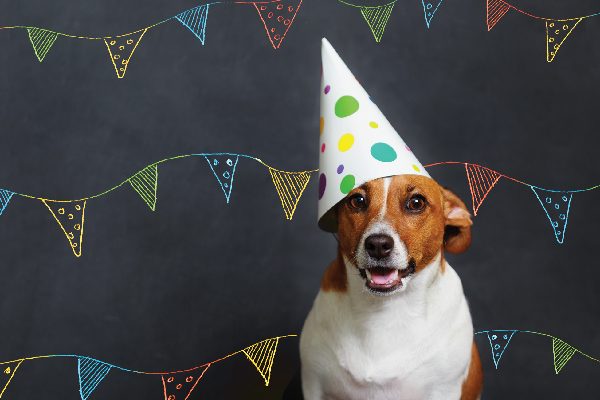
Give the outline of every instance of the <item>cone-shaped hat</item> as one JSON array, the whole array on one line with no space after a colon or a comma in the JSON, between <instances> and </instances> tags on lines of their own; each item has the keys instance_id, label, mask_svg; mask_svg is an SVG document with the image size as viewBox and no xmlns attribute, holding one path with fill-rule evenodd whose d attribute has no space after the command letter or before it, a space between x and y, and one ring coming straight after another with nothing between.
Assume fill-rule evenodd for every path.
<instances>
[{"instance_id":1,"label":"cone-shaped hat","mask_svg":"<svg viewBox=\"0 0 600 400\"><path fill-rule=\"evenodd\" d=\"M370 180L389 176L407 174L429 175L399 135L365 91L328 41L323 38L322 46L321 118L320 123L319 195L318 208L319 227L327 231L335 231L337 223L331 209L353 189Z\"/></svg>"}]
</instances>

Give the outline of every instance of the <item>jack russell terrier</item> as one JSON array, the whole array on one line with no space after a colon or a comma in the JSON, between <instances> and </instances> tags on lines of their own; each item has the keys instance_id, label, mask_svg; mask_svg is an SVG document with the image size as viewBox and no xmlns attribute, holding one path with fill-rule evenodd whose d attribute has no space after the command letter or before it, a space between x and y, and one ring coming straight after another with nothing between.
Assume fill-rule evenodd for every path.
<instances>
[{"instance_id":1,"label":"jack russell terrier","mask_svg":"<svg viewBox=\"0 0 600 400\"><path fill-rule=\"evenodd\" d=\"M426 176L405 174L371 180L349 192L333 211L337 221L338 255L325 272L318 295L304 325L300 341L302 388L305 400L457 400L475 400L481 397L483 378L479 354L474 341L471 317L460 279L445 259L444 252L461 253L470 246L472 221L464 203L454 194Z\"/></svg>"}]
</instances>

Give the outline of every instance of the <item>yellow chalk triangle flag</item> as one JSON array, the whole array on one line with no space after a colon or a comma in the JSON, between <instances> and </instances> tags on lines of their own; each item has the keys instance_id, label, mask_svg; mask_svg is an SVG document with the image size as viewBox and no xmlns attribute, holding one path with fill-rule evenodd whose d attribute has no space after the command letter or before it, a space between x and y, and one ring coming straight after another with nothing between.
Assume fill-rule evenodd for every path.
<instances>
[{"instance_id":1,"label":"yellow chalk triangle flag","mask_svg":"<svg viewBox=\"0 0 600 400\"><path fill-rule=\"evenodd\" d=\"M143 30L119 36L105 38L104 41L118 78L120 79L124 77L131 58L137 48L148 28Z\"/></svg>"},{"instance_id":2,"label":"yellow chalk triangle flag","mask_svg":"<svg viewBox=\"0 0 600 400\"><path fill-rule=\"evenodd\" d=\"M23 361L23 359L0 364L0 380L0 387L2 388L0 392L0 398L2 397L20 365L21 365Z\"/></svg>"},{"instance_id":3,"label":"yellow chalk triangle flag","mask_svg":"<svg viewBox=\"0 0 600 400\"><path fill-rule=\"evenodd\" d=\"M555 373L558 374L577 351L577 350L562 340L557 338L552 338L553 358Z\"/></svg>"},{"instance_id":4,"label":"yellow chalk triangle flag","mask_svg":"<svg viewBox=\"0 0 600 400\"><path fill-rule=\"evenodd\" d=\"M381 40L388 22L390 16L394 6L396 2L392 2L392 3L381 6L375 7L361 7L361 13L363 17L367 23L375 39L378 44Z\"/></svg>"},{"instance_id":5,"label":"yellow chalk triangle flag","mask_svg":"<svg viewBox=\"0 0 600 400\"><path fill-rule=\"evenodd\" d=\"M158 167L154 164L147 167L137 173L132 177L127 180L133 188L140 196L153 212L155 211L157 196Z\"/></svg>"},{"instance_id":6,"label":"yellow chalk triangle flag","mask_svg":"<svg viewBox=\"0 0 600 400\"><path fill-rule=\"evenodd\" d=\"M40 28L32 27L27 29L29 39L31 43L35 54L39 61L42 62L59 35L55 32Z\"/></svg>"},{"instance_id":7,"label":"yellow chalk triangle flag","mask_svg":"<svg viewBox=\"0 0 600 400\"><path fill-rule=\"evenodd\" d=\"M560 48L567 38L573 31L577 25L581 22L583 18L578 18L580 19L563 21L549 20L546 21L546 33L547 55L547 62L552 62L556 56Z\"/></svg>"},{"instance_id":8,"label":"yellow chalk triangle flag","mask_svg":"<svg viewBox=\"0 0 600 400\"><path fill-rule=\"evenodd\" d=\"M306 171L302 172L287 172L269 168L272 180L274 184L281 201L282 206L287 219L290 220L292 219L299 201L310 180L311 173Z\"/></svg>"},{"instance_id":9,"label":"yellow chalk triangle flag","mask_svg":"<svg viewBox=\"0 0 600 400\"><path fill-rule=\"evenodd\" d=\"M279 339L277 338L273 338L271 339L267 339L246 348L242 350L250 362L254 365L265 381L265 385L268 386L269 384L271 374L271 370L276 353Z\"/></svg>"},{"instance_id":10,"label":"yellow chalk triangle flag","mask_svg":"<svg viewBox=\"0 0 600 400\"><path fill-rule=\"evenodd\" d=\"M61 202L44 199L42 201L51 213L67 238L73 252L76 257L80 257L82 250L86 200Z\"/></svg>"}]
</instances>

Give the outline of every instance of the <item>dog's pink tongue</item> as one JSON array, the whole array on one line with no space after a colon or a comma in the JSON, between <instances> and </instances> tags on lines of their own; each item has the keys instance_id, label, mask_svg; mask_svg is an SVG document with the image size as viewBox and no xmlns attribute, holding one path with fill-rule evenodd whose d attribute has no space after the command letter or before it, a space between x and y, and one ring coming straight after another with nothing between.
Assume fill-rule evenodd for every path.
<instances>
[{"instance_id":1,"label":"dog's pink tongue","mask_svg":"<svg viewBox=\"0 0 600 400\"><path fill-rule=\"evenodd\" d=\"M383 285L398 278L398 270L394 269L393 269L388 272L383 272L377 271L377 273L373 272L371 272L371 278L373 282L374 283L378 285Z\"/></svg>"}]
</instances>

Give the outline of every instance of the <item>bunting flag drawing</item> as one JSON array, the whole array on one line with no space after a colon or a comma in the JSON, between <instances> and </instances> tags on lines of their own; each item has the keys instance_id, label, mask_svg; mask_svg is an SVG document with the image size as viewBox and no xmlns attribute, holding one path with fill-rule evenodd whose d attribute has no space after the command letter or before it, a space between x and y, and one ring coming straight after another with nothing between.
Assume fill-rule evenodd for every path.
<instances>
[{"instance_id":1,"label":"bunting flag drawing","mask_svg":"<svg viewBox=\"0 0 600 400\"><path fill-rule=\"evenodd\" d=\"M51 213L67 238L73 252L76 257L80 257L82 250L85 215L86 200L80 201L59 202L43 199L42 201Z\"/></svg>"},{"instance_id":2,"label":"bunting flag drawing","mask_svg":"<svg viewBox=\"0 0 600 400\"><path fill-rule=\"evenodd\" d=\"M202 379L209 368L232 357L243 354L257 369L265 381L265 386L269 386L271 370L279 341L297 337L296 333L266 339L240 350L233 352L218 359L186 369L159 372L141 371L120 366L86 356L71 354L58 354L33 356L10 361L0 362L0 369L1 373L0 380L0 399L2 397L20 365L25 361L31 362L36 360L52 358L62 358L77 359L77 372L79 384L79 395L82 400L87 400L106 378L111 370L116 370L127 373L149 376L154 378L161 377L164 400L185 400L193 398L192 393Z\"/></svg>"},{"instance_id":3,"label":"bunting flag drawing","mask_svg":"<svg viewBox=\"0 0 600 400\"><path fill-rule=\"evenodd\" d=\"M256 368L265 381L265 386L268 386L270 381L272 365L276 354L279 338L275 338L262 341L246 348L242 350L248 359Z\"/></svg>"},{"instance_id":4,"label":"bunting flag drawing","mask_svg":"<svg viewBox=\"0 0 600 400\"><path fill-rule=\"evenodd\" d=\"M293 23L302 3L302 0L280 0L282 1L263 3L253 3L262 21L268 37L274 49L280 48L282 42Z\"/></svg>"},{"instance_id":5,"label":"bunting flag drawing","mask_svg":"<svg viewBox=\"0 0 600 400\"><path fill-rule=\"evenodd\" d=\"M145 34L151 29L157 28L170 21L175 21L184 26L204 45L206 40L206 30L208 19L209 8L217 4L242 5L251 5L255 7L267 33L269 41L274 49L279 49L283 41L291 27L302 4L302 0L258 0L254 1L238 0L219 2L208 2L180 12L172 16L147 26L124 33L105 36L87 36L55 31L41 27L20 25L8 26L0 26L0 30L11 29L21 29L26 30L35 54L40 63L44 60L58 39L94 40L104 43L118 79L124 78L133 55Z\"/></svg>"},{"instance_id":6,"label":"bunting flag drawing","mask_svg":"<svg viewBox=\"0 0 600 400\"><path fill-rule=\"evenodd\" d=\"M109 365L100 361L86 357L78 357L78 374L80 390L79 391L81 399L86 400L98 386L110 371L112 367Z\"/></svg>"},{"instance_id":7,"label":"bunting flag drawing","mask_svg":"<svg viewBox=\"0 0 600 400\"><path fill-rule=\"evenodd\" d=\"M11 199L14 194L13 192L2 189L0 189L0 217L8 205Z\"/></svg>"},{"instance_id":8,"label":"bunting flag drawing","mask_svg":"<svg viewBox=\"0 0 600 400\"><path fill-rule=\"evenodd\" d=\"M557 242L561 244L564 242L564 238L567 227L571 201L572 199L572 193L568 192L560 192L545 190L531 186L531 188L546 214L550 222L556 238Z\"/></svg>"},{"instance_id":9,"label":"bunting flag drawing","mask_svg":"<svg viewBox=\"0 0 600 400\"><path fill-rule=\"evenodd\" d=\"M4 363L0 363L0 370L2 370L0 381L0 386L3 388L0 392L0 398L1 398L12 380L17 370L23 361L22 359Z\"/></svg>"},{"instance_id":10,"label":"bunting flag drawing","mask_svg":"<svg viewBox=\"0 0 600 400\"><path fill-rule=\"evenodd\" d=\"M533 14L517 7L505 0L486 0L487 13L486 22L488 31L491 31L500 20L511 10L535 20L544 21L546 32L546 60L549 64L554 61L558 51L580 22L586 19L599 16L599 12L577 17L563 18L549 18Z\"/></svg>"},{"instance_id":11,"label":"bunting flag drawing","mask_svg":"<svg viewBox=\"0 0 600 400\"><path fill-rule=\"evenodd\" d=\"M158 175L158 166L155 164L148 166L127 180L132 187L140 196L152 211L155 211L157 199Z\"/></svg>"},{"instance_id":12,"label":"bunting flag drawing","mask_svg":"<svg viewBox=\"0 0 600 400\"><path fill-rule=\"evenodd\" d=\"M509 343L513 336L517 331L513 330L510 331L498 330L487 332L487 336L490 344L493 362L497 370L501 358Z\"/></svg>"},{"instance_id":13,"label":"bunting flag drawing","mask_svg":"<svg viewBox=\"0 0 600 400\"><path fill-rule=\"evenodd\" d=\"M600 364L600 359L592 356L572 346L561 339L550 334L526 330L484 330L475 332L475 336L480 335L487 335L489 342L495 369L498 369L500 359L508 347L509 342L516 333L523 334L528 334L540 336L548 338L552 340L553 363L555 374L558 374L572 358L575 354L579 354L584 357L593 362Z\"/></svg>"},{"instance_id":14,"label":"bunting flag drawing","mask_svg":"<svg viewBox=\"0 0 600 400\"><path fill-rule=\"evenodd\" d=\"M35 54L40 63L43 62L44 59L53 45L57 38L57 33L44 29L32 27L27 29L29 39L32 45Z\"/></svg>"},{"instance_id":15,"label":"bunting flag drawing","mask_svg":"<svg viewBox=\"0 0 600 400\"><path fill-rule=\"evenodd\" d=\"M476 217L482 203L501 177L501 174L488 168L473 164L467 164L466 162L465 166L467 178L472 199L473 212Z\"/></svg>"},{"instance_id":16,"label":"bunting flag drawing","mask_svg":"<svg viewBox=\"0 0 600 400\"><path fill-rule=\"evenodd\" d=\"M189 10L184 11L176 16L175 17L181 24L187 28L201 41L203 46L205 42L206 31L206 27L208 19L208 14L210 5L208 4L206 5L198 6Z\"/></svg>"},{"instance_id":17,"label":"bunting flag drawing","mask_svg":"<svg viewBox=\"0 0 600 400\"><path fill-rule=\"evenodd\" d=\"M311 174L310 172L292 172L280 171L269 167L269 171L277 192L280 198L283 209L287 219L290 220L292 219L300 199L310 180Z\"/></svg>"},{"instance_id":18,"label":"bunting flag drawing","mask_svg":"<svg viewBox=\"0 0 600 400\"><path fill-rule=\"evenodd\" d=\"M236 167L239 160L239 156L234 154L217 154L219 155L205 156L205 157L216 179L224 193L227 203L229 203L232 189L233 187L234 176Z\"/></svg>"},{"instance_id":19,"label":"bunting flag drawing","mask_svg":"<svg viewBox=\"0 0 600 400\"><path fill-rule=\"evenodd\" d=\"M211 364L210 363L205 366L199 367L194 370L178 373L163 375L162 379L164 391L164 400L187 400Z\"/></svg>"},{"instance_id":20,"label":"bunting flag drawing","mask_svg":"<svg viewBox=\"0 0 600 400\"><path fill-rule=\"evenodd\" d=\"M424 12L424 16L427 27L428 29L430 26L431 22L433 18L443 1L444 0L433 0L435 1L427 0L422 0L422 3Z\"/></svg>"},{"instance_id":21,"label":"bunting flag drawing","mask_svg":"<svg viewBox=\"0 0 600 400\"><path fill-rule=\"evenodd\" d=\"M382 6L376 7L361 7L361 13L368 25L377 43L381 42L384 32L390 17L393 9L396 2L393 2Z\"/></svg>"}]
</instances>

